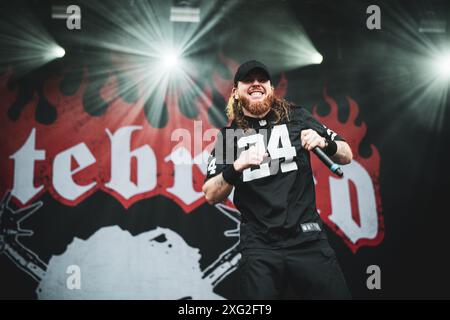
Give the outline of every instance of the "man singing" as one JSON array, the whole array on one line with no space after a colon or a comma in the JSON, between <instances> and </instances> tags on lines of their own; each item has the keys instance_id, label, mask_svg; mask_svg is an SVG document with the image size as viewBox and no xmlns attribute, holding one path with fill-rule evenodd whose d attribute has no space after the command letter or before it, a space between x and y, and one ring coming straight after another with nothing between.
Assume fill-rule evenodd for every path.
<instances>
[{"instance_id":1,"label":"man singing","mask_svg":"<svg viewBox=\"0 0 450 320\"><path fill-rule=\"evenodd\" d=\"M348 164L352 159L351 149L344 139L320 123L305 109L275 96L268 69L263 63L253 60L243 63L238 69L234 78L234 84L227 107L227 115L232 124L219 132L214 149L208 161L207 176L202 189L209 204L214 204L225 200L234 187L234 204L241 213L240 248L242 256L239 266L239 299L276 299L291 298L314 299L346 299L351 297L333 249L329 245L315 202L315 190L309 152L316 147L321 149L337 164Z\"/></svg>"}]
</instances>

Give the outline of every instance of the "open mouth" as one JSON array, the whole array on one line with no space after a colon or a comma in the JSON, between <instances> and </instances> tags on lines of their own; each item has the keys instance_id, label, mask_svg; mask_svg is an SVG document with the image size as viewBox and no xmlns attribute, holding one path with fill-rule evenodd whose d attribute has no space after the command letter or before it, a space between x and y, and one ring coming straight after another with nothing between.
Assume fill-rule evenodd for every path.
<instances>
[{"instance_id":1,"label":"open mouth","mask_svg":"<svg viewBox=\"0 0 450 320\"><path fill-rule=\"evenodd\" d=\"M254 91L249 91L249 95L252 97L262 97L264 94L265 93L261 90L252 90Z\"/></svg>"}]
</instances>

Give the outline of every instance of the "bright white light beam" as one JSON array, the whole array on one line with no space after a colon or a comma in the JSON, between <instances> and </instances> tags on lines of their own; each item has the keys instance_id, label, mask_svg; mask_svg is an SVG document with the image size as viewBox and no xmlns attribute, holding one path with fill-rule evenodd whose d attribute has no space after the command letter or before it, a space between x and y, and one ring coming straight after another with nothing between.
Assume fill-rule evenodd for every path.
<instances>
[{"instance_id":1,"label":"bright white light beam","mask_svg":"<svg viewBox=\"0 0 450 320\"><path fill-rule=\"evenodd\" d=\"M446 79L450 79L450 53L444 53L446 54L442 54L437 57L434 63L434 68L436 73L440 76Z\"/></svg>"},{"instance_id":2,"label":"bright white light beam","mask_svg":"<svg viewBox=\"0 0 450 320\"><path fill-rule=\"evenodd\" d=\"M53 58L60 58L64 57L65 53L65 49L59 46L55 46L51 49L50 54Z\"/></svg>"},{"instance_id":3,"label":"bright white light beam","mask_svg":"<svg viewBox=\"0 0 450 320\"><path fill-rule=\"evenodd\" d=\"M311 55L311 62L315 64L321 64L323 60L323 56L319 53L317 52Z\"/></svg>"},{"instance_id":4,"label":"bright white light beam","mask_svg":"<svg viewBox=\"0 0 450 320\"><path fill-rule=\"evenodd\" d=\"M163 63L165 68L168 69L172 69L176 67L179 63L179 59L178 55L173 52L172 52L167 55L167 56L163 58Z\"/></svg>"}]
</instances>

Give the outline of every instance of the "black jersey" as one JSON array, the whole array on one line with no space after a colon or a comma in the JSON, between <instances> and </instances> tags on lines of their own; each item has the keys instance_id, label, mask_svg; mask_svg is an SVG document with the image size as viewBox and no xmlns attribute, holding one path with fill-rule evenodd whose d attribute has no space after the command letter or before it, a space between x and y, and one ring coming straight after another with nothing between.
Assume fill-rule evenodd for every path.
<instances>
[{"instance_id":1,"label":"black jersey","mask_svg":"<svg viewBox=\"0 0 450 320\"><path fill-rule=\"evenodd\" d=\"M315 188L310 161L309 152L301 146L300 135L301 130L312 129L328 139L333 140L343 140L343 138L327 128L312 116L310 112L302 107L295 106L290 109L289 118L275 124L274 112L270 112L262 119L249 117L245 118L251 129L244 133L238 129L234 122L228 127L221 129L216 139L216 143L208 162L206 180L222 172L226 166L231 165L241 152L247 149L252 145L263 148L269 155L261 165L250 168L244 170L239 182L235 186L233 202L241 214L241 248L276 247L284 247L294 245L304 241L322 238L326 238L321 221L316 208L315 193Z\"/></svg>"}]
</instances>

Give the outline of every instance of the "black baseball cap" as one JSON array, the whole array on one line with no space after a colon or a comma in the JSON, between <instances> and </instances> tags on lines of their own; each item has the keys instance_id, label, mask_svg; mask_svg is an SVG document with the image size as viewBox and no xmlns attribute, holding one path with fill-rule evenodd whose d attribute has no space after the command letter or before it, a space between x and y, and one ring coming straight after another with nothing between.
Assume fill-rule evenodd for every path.
<instances>
[{"instance_id":1,"label":"black baseball cap","mask_svg":"<svg viewBox=\"0 0 450 320\"><path fill-rule=\"evenodd\" d=\"M247 75L249 72L255 69L259 69L263 71L266 75L269 81L270 80L271 80L270 72L269 71L266 65L265 65L261 62L254 60L250 60L240 65L236 73L234 78L234 82L235 86L237 85L238 81L242 81Z\"/></svg>"}]
</instances>

